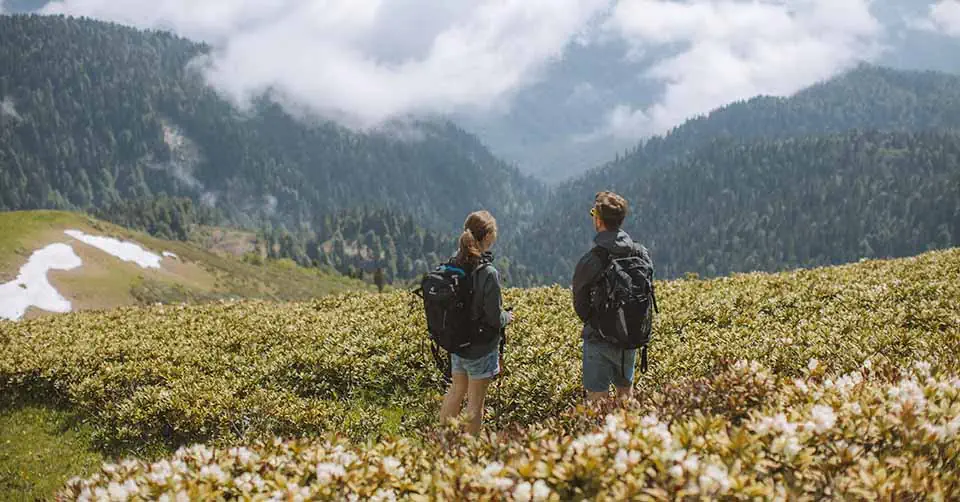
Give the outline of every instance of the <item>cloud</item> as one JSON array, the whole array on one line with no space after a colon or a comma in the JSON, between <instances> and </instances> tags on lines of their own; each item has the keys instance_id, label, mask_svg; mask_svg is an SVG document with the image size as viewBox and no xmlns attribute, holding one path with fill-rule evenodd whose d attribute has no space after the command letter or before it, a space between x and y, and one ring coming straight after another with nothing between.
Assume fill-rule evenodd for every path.
<instances>
[{"instance_id":1,"label":"cloud","mask_svg":"<svg viewBox=\"0 0 960 502\"><path fill-rule=\"evenodd\" d=\"M275 214L278 205L278 201L276 197L268 194L264 196L263 210L266 214L271 216Z\"/></svg>"},{"instance_id":2,"label":"cloud","mask_svg":"<svg viewBox=\"0 0 960 502\"><path fill-rule=\"evenodd\" d=\"M143 27L169 29L183 35L209 42L215 49L201 64L210 83L240 104L268 91L283 103L306 104L313 111L351 126L372 127L398 117L488 109L537 79L539 72L571 42L595 15L608 6L608 0L391 0L280 0L272 2L240 2L233 0L129 0L67 0L46 6L45 11L89 16Z\"/></svg>"},{"instance_id":3,"label":"cloud","mask_svg":"<svg viewBox=\"0 0 960 502\"><path fill-rule=\"evenodd\" d=\"M664 82L665 89L658 102L649 107L636 109L622 104L609 113L604 133L615 136L640 136L663 132L689 118L731 102L760 94L789 95L815 82L829 78L858 63L879 56L882 27L870 12L870 0L786 0L772 1L700 0L622 0L604 28L619 34L632 45L631 53L645 53L652 49L672 51L646 70L643 77Z\"/></svg>"},{"instance_id":4,"label":"cloud","mask_svg":"<svg viewBox=\"0 0 960 502\"><path fill-rule=\"evenodd\" d=\"M8 116L18 121L23 119L16 110L15 102L9 97L4 97L0 102L0 117L4 116Z\"/></svg>"},{"instance_id":5,"label":"cloud","mask_svg":"<svg viewBox=\"0 0 960 502\"><path fill-rule=\"evenodd\" d=\"M940 33L955 37L960 37L960 0L941 0L930 7L929 18L929 26Z\"/></svg>"}]
</instances>

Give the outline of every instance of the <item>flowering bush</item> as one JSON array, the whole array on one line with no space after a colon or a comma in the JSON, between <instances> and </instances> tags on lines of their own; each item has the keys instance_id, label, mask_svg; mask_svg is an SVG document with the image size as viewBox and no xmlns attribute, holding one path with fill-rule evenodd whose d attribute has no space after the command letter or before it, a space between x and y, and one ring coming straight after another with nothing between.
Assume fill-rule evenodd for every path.
<instances>
[{"instance_id":1,"label":"flowering bush","mask_svg":"<svg viewBox=\"0 0 960 502\"><path fill-rule=\"evenodd\" d=\"M258 500L390 500L403 499L550 500L627 499L670 500L694 497L786 499L951 499L960 494L960 436L960 379L919 367L890 379L897 372L891 365L830 378L815 370L800 378L777 377L755 362L726 369L718 376L727 381L764 381L764 404L752 408L738 425L729 416L742 413L738 407L715 407L708 413L689 411L665 420L651 404L659 398L605 415L593 408L500 436L419 442L400 439L361 447L339 438L269 442L246 447L215 449L200 445L180 449L173 457L153 463L132 461L106 466L90 479L72 479L59 496L72 500L187 500L215 498L244 498ZM678 385L692 398L710 402L714 391L692 380Z\"/></svg>"},{"instance_id":2,"label":"flowering bush","mask_svg":"<svg viewBox=\"0 0 960 502\"><path fill-rule=\"evenodd\" d=\"M506 291L506 303L515 306L516 322L509 331L502 390L490 392L488 426L499 430L499 441L465 442L434 429L442 388L427 351L423 316L409 295L344 295L296 304L246 302L78 313L17 323L0 322L0 393L57 398L84 413L100 441L139 451L158 445L171 449L203 442L168 459L170 470L136 461L109 467L97 477L71 483L66 498L99 493L186 496L209 490L231 497L246 490L272 496L277 490L330 498L416 495L444 498L465 493L478 498L673 497L700 494L772 497L788 494L846 498L955 490L957 404L948 389L960 367L960 249L917 257L771 275L747 274L709 281L676 281L657 284L662 315L657 318L649 372L637 380L639 399L632 410L613 413L614 432L603 414L580 408L580 324L571 310L569 291L560 287ZM292 442L273 442L274 437L301 438Z\"/></svg>"}]
</instances>

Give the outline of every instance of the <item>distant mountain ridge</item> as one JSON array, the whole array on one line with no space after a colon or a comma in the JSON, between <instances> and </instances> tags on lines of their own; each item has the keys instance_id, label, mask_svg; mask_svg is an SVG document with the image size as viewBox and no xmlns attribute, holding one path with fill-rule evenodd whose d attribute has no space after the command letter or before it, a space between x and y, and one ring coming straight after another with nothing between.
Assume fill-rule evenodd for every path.
<instances>
[{"instance_id":1,"label":"distant mountain ridge","mask_svg":"<svg viewBox=\"0 0 960 502\"><path fill-rule=\"evenodd\" d=\"M234 223L249 226L265 221L285 222L292 227L308 226L325 211L369 205L406 212L432 227L454 230L475 207L497 207L503 215L519 218L530 214L543 187L492 155L477 139L451 123L424 122L391 126L378 133L359 134L325 121L289 117L279 106L263 98L246 114L237 110L191 72L188 63L206 48L163 32L147 32L96 21L55 16L1 16L0 21L0 66L10 69L0 80L0 91L17 115L0 118L0 162L8 166L0 177L0 209L77 208L108 203L118 198L148 197L161 192L216 205Z\"/></svg>"},{"instance_id":2,"label":"distant mountain ridge","mask_svg":"<svg viewBox=\"0 0 960 502\"><path fill-rule=\"evenodd\" d=\"M593 229L583 216L598 190L611 189L632 197L635 212L629 223L636 228L637 222L651 217L636 208L674 204L665 191L646 192L643 185L660 186L673 176L671 170L683 165L692 170L705 162L717 163L702 156L717 144L738 148L775 148L784 141L822 138L831 141L856 140L851 131L881 131L920 134L941 130L946 135L926 137L926 148L937 151L939 141L953 142L951 131L960 130L960 77L936 72L907 72L864 65L837 78L809 88L790 98L761 97L729 105L679 126L665 136L652 138L625 155L557 187L524 242L529 242L519 259L523 264L536 261L542 264L541 272L552 280L566 281L578 255L588 244ZM692 177L684 181L698 185L703 197L698 211L710 214L717 211L716 199L724 189L740 189L745 187L708 185L703 179ZM671 277L685 272L712 273L705 263L687 261L668 266ZM927 197L945 197L950 207L960 203L943 191L946 187L925 186L920 194ZM812 149L801 158L783 159L791 168L815 161ZM798 266L810 259L819 264L831 263L812 257L781 260L781 267ZM675 229L661 227L656 221L647 221L641 227L660 236ZM856 192L863 205L884 194L878 189ZM939 167L944 174L960 172L960 164L948 157ZM751 267L746 263L728 263L714 271L748 271ZM709 241L692 239L682 242L685 248L703 249ZM764 183L776 185L778 171L763 169ZM723 161L720 168L732 174L738 165ZM952 236L939 245L953 246L958 236ZM852 166L836 164L837 172L842 174ZM697 228L701 235L709 235L710 226ZM671 248L657 249L653 253L671 254ZM725 246L733 236L718 236ZM748 195L767 199L769 192ZM905 200L912 194L896 194ZM553 254L544 255L548 246ZM651 238L641 233L638 239Z\"/></svg>"},{"instance_id":3,"label":"distant mountain ridge","mask_svg":"<svg viewBox=\"0 0 960 502\"><path fill-rule=\"evenodd\" d=\"M834 161L840 190L849 190L855 200L841 201L837 192L821 202L853 219L859 210L877 204L889 211L915 195L889 191L885 181L859 187L848 170L856 166L869 176L891 176L918 191L919 196L952 208L956 201L949 184L957 163L936 153L951 150L960 121L960 77L934 72L907 72L865 65L787 98L759 97L728 105L650 139L577 178L549 189L495 157L476 136L449 122L396 123L373 134L359 134L325 121L290 116L266 97L241 112L190 72L188 63L206 48L163 32L147 32L89 20L52 16L0 16L0 64L12 70L0 78L0 209L77 209L120 212L117 222L177 234L175 211L185 197L192 201L200 219L216 218L259 234L277 254L304 264L324 264L352 274L384 265L394 279L408 281L449 253L467 212L489 208L500 221L499 265L510 286L568 282L577 257L589 247L592 230L586 214L597 190L612 189L626 194L637 211L628 223L658 256L678 247L694 255L659 260L661 273L674 276L689 272L709 274L832 263L859 254L903 253L953 245L958 235L937 210L927 215L897 210L881 220L870 220L834 252L788 245L800 236L812 246L820 237L810 229L827 223L772 209L783 203L771 195L792 196L783 183L796 183L795 172L817 172L817 181L804 190L824 190L829 172L816 163L818 155ZM790 234L779 220L775 240L759 223L745 230L730 222L753 213L765 223L771 214L807 225ZM908 177L909 167L884 144L910 153L909 159L933 163L921 167L948 185L916 183ZM739 167L760 177L757 183L707 183L706 173L735 180ZM710 247L728 247L734 242L754 247L758 257L731 253L708 257ZM844 159L866 151L878 164L867 167ZM911 221L920 237L882 230L902 228ZM722 222L679 217L701 213L728 219ZM669 226L648 228L650 211ZM682 208L674 198L696 193ZM728 192L736 194L737 204L722 203ZM763 156L777 160L779 167L764 164Z\"/></svg>"}]
</instances>

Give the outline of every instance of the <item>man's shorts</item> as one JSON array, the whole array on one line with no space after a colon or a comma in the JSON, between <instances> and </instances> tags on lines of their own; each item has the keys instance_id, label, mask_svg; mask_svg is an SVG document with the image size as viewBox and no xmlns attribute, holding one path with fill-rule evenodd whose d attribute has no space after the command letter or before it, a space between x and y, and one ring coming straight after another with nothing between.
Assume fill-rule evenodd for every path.
<instances>
[{"instance_id":1,"label":"man's shorts","mask_svg":"<svg viewBox=\"0 0 960 502\"><path fill-rule=\"evenodd\" d=\"M622 388L632 387L637 353L637 349L623 350L602 341L584 340L582 365L583 377L583 384L588 392L608 392L610 384Z\"/></svg>"},{"instance_id":2,"label":"man's shorts","mask_svg":"<svg viewBox=\"0 0 960 502\"><path fill-rule=\"evenodd\" d=\"M492 378L500 373L499 354L499 347L495 346L489 353L477 359L466 359L461 357L456 354L451 354L451 373L466 373L469 379L475 380L488 379Z\"/></svg>"}]
</instances>

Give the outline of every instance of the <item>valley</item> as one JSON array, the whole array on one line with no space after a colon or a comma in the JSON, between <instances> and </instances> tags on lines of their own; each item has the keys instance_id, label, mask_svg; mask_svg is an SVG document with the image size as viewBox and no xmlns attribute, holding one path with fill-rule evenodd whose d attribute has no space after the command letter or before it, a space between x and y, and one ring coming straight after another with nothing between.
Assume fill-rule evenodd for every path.
<instances>
[{"instance_id":1,"label":"valley","mask_svg":"<svg viewBox=\"0 0 960 502\"><path fill-rule=\"evenodd\" d=\"M411 114L363 128L299 102L289 87L268 85L242 100L212 83L202 66L234 46L84 17L12 14L51 7L44 1L0 0L0 500L354 499L389 500L753 499L948 500L960 497L960 77L950 55L957 41L919 22L929 8L876 1L871 7L890 27L891 49L789 94L741 96L658 133L645 122L619 136L580 137L603 126L604 109L653 111L667 84L637 78L640 66L705 47L694 35L656 37L645 52L623 40L572 44L537 84L514 89L511 112L497 116L444 113ZM422 303L410 293L425 273L455 253L466 215L484 208L497 217L496 266L505 304L515 308L503 362L505 371L487 396L483 434L467 436L460 421L442 426L437 419L446 386L432 359ZM615 190L630 203L624 229L652 252L658 305L648 370L632 381L636 400L593 407L583 403L581 322L572 308L570 282L578 259L592 247L594 196L601 190ZM811 22L834 35L863 19L815 16L830 4L809 3L796 15L776 18L799 31ZM779 3L701 5L733 26L758 26L755 15L781 12ZM364 60L387 77L417 64ZM441 73L435 92L458 94ZM666 1L678 14L696 6Z\"/></svg>"}]
</instances>

